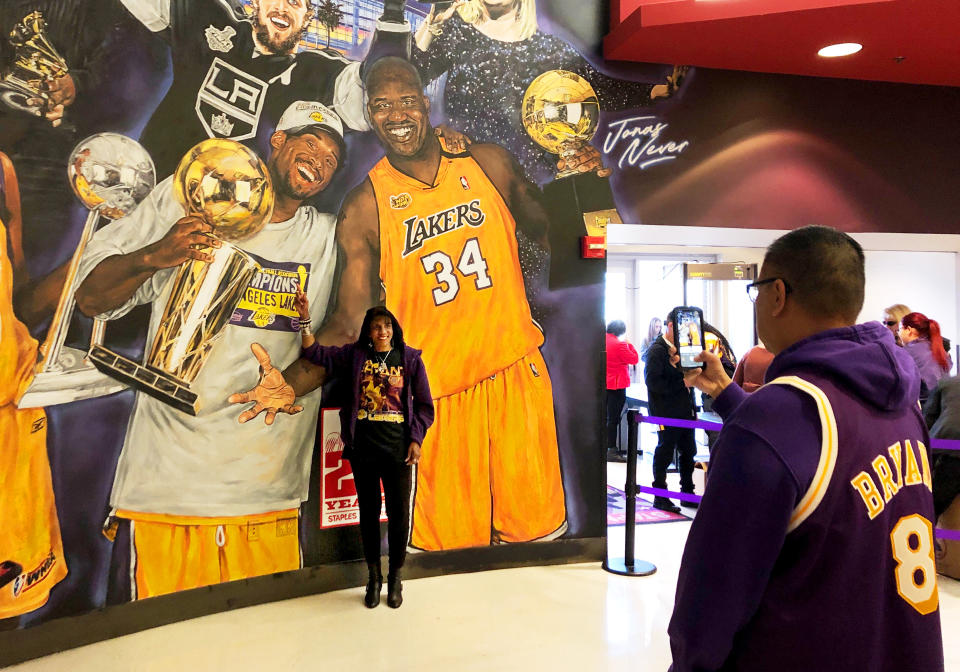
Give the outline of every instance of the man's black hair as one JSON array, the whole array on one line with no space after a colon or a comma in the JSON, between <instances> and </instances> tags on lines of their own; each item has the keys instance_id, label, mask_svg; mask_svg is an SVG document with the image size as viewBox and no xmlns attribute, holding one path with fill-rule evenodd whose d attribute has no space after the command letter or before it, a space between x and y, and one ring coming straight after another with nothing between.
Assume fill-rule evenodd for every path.
<instances>
[{"instance_id":1,"label":"man's black hair","mask_svg":"<svg viewBox=\"0 0 960 672\"><path fill-rule=\"evenodd\" d=\"M606 328L606 333L612 334L619 337L626 333L626 327L625 323L621 320L614 320L609 323Z\"/></svg>"},{"instance_id":2,"label":"man's black hair","mask_svg":"<svg viewBox=\"0 0 960 672\"><path fill-rule=\"evenodd\" d=\"M363 83L364 89L368 94L372 86L378 83L378 78L385 76L382 72L392 72L398 69L410 77L411 82L415 84L418 91L422 92L424 88L422 79L418 69L413 64L406 60L398 57L389 56L378 59L363 70ZM390 78L395 79L397 75L391 75Z\"/></svg>"},{"instance_id":3,"label":"man's black hair","mask_svg":"<svg viewBox=\"0 0 960 672\"><path fill-rule=\"evenodd\" d=\"M767 250L763 263L767 277L781 277L791 288L790 296L809 313L854 322L859 314L864 302L865 274L863 248L850 236L833 228L822 226L807 226L790 232L774 241Z\"/></svg>"},{"instance_id":4,"label":"man's black hair","mask_svg":"<svg viewBox=\"0 0 960 672\"><path fill-rule=\"evenodd\" d=\"M373 306L366 313L358 336L357 345L366 349L372 351L373 347L372 340L370 336L370 329L372 321L378 317L386 317L390 319L393 327L393 337L391 343L392 347L402 352L405 348L405 344L402 327L393 314L385 306Z\"/></svg>"}]
</instances>

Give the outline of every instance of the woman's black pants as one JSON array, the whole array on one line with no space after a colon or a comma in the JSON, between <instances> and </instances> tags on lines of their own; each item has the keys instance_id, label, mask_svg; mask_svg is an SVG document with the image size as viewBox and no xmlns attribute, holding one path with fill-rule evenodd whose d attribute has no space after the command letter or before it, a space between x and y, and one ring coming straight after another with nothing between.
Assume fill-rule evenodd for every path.
<instances>
[{"instance_id":1,"label":"woman's black pants","mask_svg":"<svg viewBox=\"0 0 960 672\"><path fill-rule=\"evenodd\" d=\"M626 399L626 389L607 389L607 450L613 450L617 448L617 438L623 409ZM620 448L625 449L626 445Z\"/></svg>"},{"instance_id":2,"label":"woman's black pants","mask_svg":"<svg viewBox=\"0 0 960 672\"><path fill-rule=\"evenodd\" d=\"M382 481L388 524L389 567L391 571L401 568L404 563L410 527L411 467L389 455L377 453L372 455L355 456L350 459L358 497L361 536L365 560L369 565L380 564L380 516L381 506L380 485Z\"/></svg>"}]
</instances>

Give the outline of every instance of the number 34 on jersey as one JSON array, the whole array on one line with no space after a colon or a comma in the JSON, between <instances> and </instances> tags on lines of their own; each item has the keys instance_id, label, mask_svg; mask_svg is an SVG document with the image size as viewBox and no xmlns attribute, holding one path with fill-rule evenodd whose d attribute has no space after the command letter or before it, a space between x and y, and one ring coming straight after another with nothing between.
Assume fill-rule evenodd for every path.
<instances>
[{"instance_id":1,"label":"number 34 on jersey","mask_svg":"<svg viewBox=\"0 0 960 672\"><path fill-rule=\"evenodd\" d=\"M431 290L435 305L439 306L453 301L461 290L461 280L472 280L477 290L492 288L493 282L489 274L487 265L480 248L479 240L474 237L466 241L456 262L445 251L436 251L419 258L425 272L434 274L438 286Z\"/></svg>"}]
</instances>

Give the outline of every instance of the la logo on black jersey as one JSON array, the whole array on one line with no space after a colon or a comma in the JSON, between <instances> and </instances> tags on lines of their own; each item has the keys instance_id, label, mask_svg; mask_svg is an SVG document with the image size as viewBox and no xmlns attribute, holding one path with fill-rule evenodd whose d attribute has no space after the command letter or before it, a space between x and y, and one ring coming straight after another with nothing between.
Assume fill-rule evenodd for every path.
<instances>
[{"instance_id":1,"label":"la logo on black jersey","mask_svg":"<svg viewBox=\"0 0 960 672\"><path fill-rule=\"evenodd\" d=\"M200 121L209 137L224 137L239 141L255 137L269 84L218 58L213 59L197 95L195 109Z\"/></svg>"}]
</instances>

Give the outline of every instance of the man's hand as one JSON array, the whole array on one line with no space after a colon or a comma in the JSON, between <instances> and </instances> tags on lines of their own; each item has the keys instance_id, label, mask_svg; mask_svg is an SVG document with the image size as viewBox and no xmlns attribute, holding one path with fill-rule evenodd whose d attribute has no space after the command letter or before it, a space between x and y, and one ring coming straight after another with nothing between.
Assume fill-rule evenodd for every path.
<instances>
[{"instance_id":1,"label":"man's hand","mask_svg":"<svg viewBox=\"0 0 960 672\"><path fill-rule=\"evenodd\" d=\"M192 259L208 262L213 261L213 255L204 251L205 248L222 246L220 241L210 236L213 231L213 227L198 216L189 215L177 221L170 229L163 238L143 250L143 262L155 270L178 266L185 261Z\"/></svg>"},{"instance_id":2,"label":"man's hand","mask_svg":"<svg viewBox=\"0 0 960 672\"><path fill-rule=\"evenodd\" d=\"M303 410L302 406L293 404L296 398L295 392L292 386L286 382L281 371L272 366L270 356L260 344L252 343L251 349L261 368L261 377L259 383L253 388L247 392L231 394L227 401L231 403L242 403L255 402L254 406L238 415L238 423L244 423L254 418L266 409L265 424L272 425L278 412L293 415Z\"/></svg>"},{"instance_id":3,"label":"man's hand","mask_svg":"<svg viewBox=\"0 0 960 672\"><path fill-rule=\"evenodd\" d=\"M580 147L570 156L563 157L558 161L557 166L558 171L563 171L572 170L578 173L586 173L595 171L599 177L607 177L612 174L612 169L604 167L600 151L596 148L589 144L585 144Z\"/></svg>"},{"instance_id":4,"label":"man's hand","mask_svg":"<svg viewBox=\"0 0 960 672\"><path fill-rule=\"evenodd\" d=\"M40 113L55 127L61 125L65 108L69 106L74 102L76 95L75 83L69 73L60 77L44 80L42 87L46 94L46 98L35 97L29 99L25 102L31 106L42 108Z\"/></svg>"},{"instance_id":5,"label":"man's hand","mask_svg":"<svg viewBox=\"0 0 960 672\"><path fill-rule=\"evenodd\" d=\"M452 153L458 154L464 152L472 144L472 140L466 135L457 130L452 128L445 124L441 124L434 128L437 136L443 139L447 150Z\"/></svg>"},{"instance_id":6,"label":"man's hand","mask_svg":"<svg viewBox=\"0 0 960 672\"><path fill-rule=\"evenodd\" d=\"M682 83L682 81L689 69L689 66L676 65L670 76L667 77L667 83L653 86L650 93L651 100L670 97L677 91Z\"/></svg>"},{"instance_id":7,"label":"man's hand","mask_svg":"<svg viewBox=\"0 0 960 672\"><path fill-rule=\"evenodd\" d=\"M408 450L408 454L405 460L405 464L410 465L415 465L419 463L421 454L421 444L411 440Z\"/></svg>"},{"instance_id":8,"label":"man's hand","mask_svg":"<svg viewBox=\"0 0 960 672\"><path fill-rule=\"evenodd\" d=\"M695 357L695 361L704 363L706 367L684 371L684 382L687 387L695 387L711 397L715 399L721 394L732 381L723 368L720 357L708 351L703 351ZM671 364L676 366L680 360L675 348L671 348Z\"/></svg>"},{"instance_id":9,"label":"man's hand","mask_svg":"<svg viewBox=\"0 0 960 672\"><path fill-rule=\"evenodd\" d=\"M296 291L294 299L294 305L299 317L301 321L310 319L309 306L309 301L306 294L303 290L301 286L298 285Z\"/></svg>"}]
</instances>

